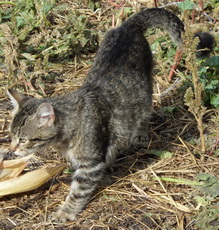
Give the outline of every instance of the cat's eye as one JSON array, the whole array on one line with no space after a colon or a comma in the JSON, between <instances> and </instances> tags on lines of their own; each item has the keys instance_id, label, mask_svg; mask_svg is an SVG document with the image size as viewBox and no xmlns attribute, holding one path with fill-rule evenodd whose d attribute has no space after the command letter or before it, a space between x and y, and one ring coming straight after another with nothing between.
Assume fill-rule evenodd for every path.
<instances>
[{"instance_id":1,"label":"cat's eye","mask_svg":"<svg viewBox=\"0 0 219 230\"><path fill-rule=\"evenodd\" d=\"M45 141L47 139L43 140L45 139L35 138L34 139L30 139L30 141L40 142L41 141Z\"/></svg>"},{"instance_id":2,"label":"cat's eye","mask_svg":"<svg viewBox=\"0 0 219 230\"><path fill-rule=\"evenodd\" d=\"M42 142L45 141L43 142L48 141L49 141L53 139L55 137L51 137L46 139L38 138L29 139L29 141L41 142L42 140Z\"/></svg>"},{"instance_id":3,"label":"cat's eye","mask_svg":"<svg viewBox=\"0 0 219 230\"><path fill-rule=\"evenodd\" d=\"M29 140L22 138L21 139L20 137L19 142L23 144L27 142Z\"/></svg>"}]
</instances>

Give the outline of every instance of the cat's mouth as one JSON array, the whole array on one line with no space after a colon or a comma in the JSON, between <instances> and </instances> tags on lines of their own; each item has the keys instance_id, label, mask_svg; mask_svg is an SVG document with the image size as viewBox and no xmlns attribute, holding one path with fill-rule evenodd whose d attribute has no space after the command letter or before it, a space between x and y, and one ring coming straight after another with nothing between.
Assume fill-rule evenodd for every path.
<instances>
[{"instance_id":1,"label":"cat's mouth","mask_svg":"<svg viewBox=\"0 0 219 230\"><path fill-rule=\"evenodd\" d=\"M29 146L25 145L18 145L16 149L15 149L11 151L17 156L26 156L34 153L36 154L40 154L41 156L40 152L44 150L45 150L45 149L48 145L48 143L41 143L43 142L39 143Z\"/></svg>"},{"instance_id":2,"label":"cat's mouth","mask_svg":"<svg viewBox=\"0 0 219 230\"><path fill-rule=\"evenodd\" d=\"M12 148L11 146L11 151L12 151L14 155L18 156L22 156L23 157L37 152L38 148L34 148L33 146L30 148L25 147L27 146L22 146L22 144L19 144L15 147L17 148Z\"/></svg>"},{"instance_id":3,"label":"cat's mouth","mask_svg":"<svg viewBox=\"0 0 219 230\"><path fill-rule=\"evenodd\" d=\"M22 156L22 157L35 153L34 149L24 150L23 150L18 149L13 152L16 156Z\"/></svg>"}]
</instances>

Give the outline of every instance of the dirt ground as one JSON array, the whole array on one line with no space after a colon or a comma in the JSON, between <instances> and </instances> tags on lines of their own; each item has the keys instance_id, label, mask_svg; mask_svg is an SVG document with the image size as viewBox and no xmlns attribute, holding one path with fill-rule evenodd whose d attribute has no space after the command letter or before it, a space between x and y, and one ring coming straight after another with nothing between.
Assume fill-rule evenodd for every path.
<instances>
[{"instance_id":1,"label":"dirt ground","mask_svg":"<svg viewBox=\"0 0 219 230\"><path fill-rule=\"evenodd\" d=\"M189 150L196 146L192 146L187 142L193 138L198 141L196 126L193 118L189 114L182 116L179 111L179 114L168 116L157 114L153 114L150 129L150 143L147 148L138 150L130 150L130 152L124 153L117 161L112 175L106 175L106 181L111 181L109 185L104 185L96 193L87 207L79 216L77 221L59 225L55 225L49 221L48 215L55 210L63 202L68 192L68 188L72 177L67 172L60 175L49 181L38 189L27 193L12 195L1 198L0 229L169 229L180 229L179 226L183 229L194 229L195 215L201 208L194 199L200 192L193 186L167 181L161 181L160 177L184 179L184 180L195 181L196 174L203 172L218 176L219 164L217 157L207 154L194 156ZM59 155L50 149L46 154L46 159L39 158L39 162L44 165L55 163L63 162ZM4 117L9 118L8 110L11 106L5 99L4 104L1 108L1 128L5 121ZM171 153L170 157L159 158L154 156L150 151L155 149L164 150ZM214 129L215 125L210 119L206 118L206 122L209 128L209 135ZM215 136L208 139L209 150L214 146ZM2 139L7 137L7 124L1 133ZM8 148L9 143L4 143L4 147ZM190 124L188 127L188 120Z\"/></svg>"}]
</instances>

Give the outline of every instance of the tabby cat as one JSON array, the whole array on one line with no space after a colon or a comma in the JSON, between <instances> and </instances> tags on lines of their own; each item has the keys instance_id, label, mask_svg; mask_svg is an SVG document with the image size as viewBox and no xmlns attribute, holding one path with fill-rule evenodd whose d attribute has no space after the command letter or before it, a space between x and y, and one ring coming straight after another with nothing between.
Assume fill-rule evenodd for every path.
<instances>
[{"instance_id":1,"label":"tabby cat","mask_svg":"<svg viewBox=\"0 0 219 230\"><path fill-rule=\"evenodd\" d=\"M12 123L10 127L11 137L11 150L18 155L25 155L40 151L47 146L52 146L65 155L72 164L75 170L72 179L70 190L63 206L53 215L53 219L61 221L74 220L77 214L81 212L91 197L98 184L103 178L106 169L112 166L118 154L132 145L145 145L147 141L147 130L152 104L152 54L148 43L144 36L144 31L150 27L160 27L166 29L177 44L181 45L181 34L184 30L184 26L180 19L172 13L163 9L154 8L143 10L130 18L117 28L108 32L98 50L95 61L84 83L80 89L54 98L37 99L23 95L14 90L8 90L8 94L14 106Z\"/></svg>"}]
</instances>

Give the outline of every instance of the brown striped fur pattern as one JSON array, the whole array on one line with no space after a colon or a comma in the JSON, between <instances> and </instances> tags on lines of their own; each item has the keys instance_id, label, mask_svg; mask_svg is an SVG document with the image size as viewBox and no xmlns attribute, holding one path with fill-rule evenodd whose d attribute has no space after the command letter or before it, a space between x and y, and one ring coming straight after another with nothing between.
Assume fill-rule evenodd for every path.
<instances>
[{"instance_id":1,"label":"brown striped fur pattern","mask_svg":"<svg viewBox=\"0 0 219 230\"><path fill-rule=\"evenodd\" d=\"M144 31L150 27L161 27L168 31L175 42L181 45L181 33L184 29L183 24L177 16L163 9L154 8L144 10L131 17L119 27L108 32L98 50L95 61L82 87L77 91L71 92L55 98L36 99L21 94L14 90L9 90L8 94L14 106L13 117L10 129L12 138L11 149L18 155L24 155L39 151L48 146L52 146L65 155L73 165L75 171L72 177L72 182L69 193L64 204L52 218L57 221L75 220L77 214L81 212L91 197L98 184L103 178L106 169L112 166L118 154L132 145L145 145L147 140L147 130L152 104L152 54L148 43L144 36Z\"/></svg>"}]
</instances>

